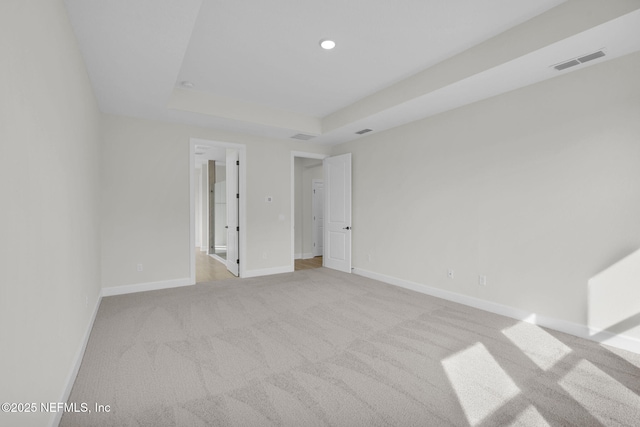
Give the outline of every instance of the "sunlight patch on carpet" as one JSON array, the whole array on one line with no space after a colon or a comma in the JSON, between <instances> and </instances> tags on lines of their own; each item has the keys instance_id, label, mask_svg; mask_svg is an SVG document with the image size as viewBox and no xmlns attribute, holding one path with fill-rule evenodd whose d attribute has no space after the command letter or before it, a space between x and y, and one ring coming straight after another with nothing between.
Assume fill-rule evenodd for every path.
<instances>
[{"instance_id":1,"label":"sunlight patch on carpet","mask_svg":"<svg viewBox=\"0 0 640 427\"><path fill-rule=\"evenodd\" d=\"M573 351L569 347L539 327L525 322L520 322L501 331L502 333L542 370L548 370Z\"/></svg>"},{"instance_id":2,"label":"sunlight patch on carpet","mask_svg":"<svg viewBox=\"0 0 640 427\"><path fill-rule=\"evenodd\" d=\"M520 393L520 390L509 376L500 366L482 343L478 343L443 360L442 365L464 411L468 421L473 426L479 424L484 419Z\"/></svg>"},{"instance_id":3,"label":"sunlight patch on carpet","mask_svg":"<svg viewBox=\"0 0 640 427\"><path fill-rule=\"evenodd\" d=\"M628 388L590 362L582 359L572 370L559 381L559 385L592 415L605 425L638 425L640 402L640 397Z\"/></svg>"}]
</instances>

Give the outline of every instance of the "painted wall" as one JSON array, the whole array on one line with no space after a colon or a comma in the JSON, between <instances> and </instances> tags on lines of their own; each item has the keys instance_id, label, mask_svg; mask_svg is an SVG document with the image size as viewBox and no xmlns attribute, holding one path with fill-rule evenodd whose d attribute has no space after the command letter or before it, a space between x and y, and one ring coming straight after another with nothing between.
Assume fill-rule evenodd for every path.
<instances>
[{"instance_id":1,"label":"painted wall","mask_svg":"<svg viewBox=\"0 0 640 427\"><path fill-rule=\"evenodd\" d=\"M588 315L589 325L596 333L600 330L607 330L612 332L631 336L640 337L640 249L592 277L589 281L588 305L589 311Z\"/></svg>"},{"instance_id":2,"label":"painted wall","mask_svg":"<svg viewBox=\"0 0 640 427\"><path fill-rule=\"evenodd\" d=\"M333 154L353 152L353 265L358 268L471 296L586 326L589 309L587 295L589 279L640 247L640 174L637 169L640 162L640 52L574 72L512 92L339 146ZM487 286L478 286L478 275L487 275ZM446 278L449 267L455 271L454 279Z\"/></svg>"},{"instance_id":3,"label":"painted wall","mask_svg":"<svg viewBox=\"0 0 640 427\"><path fill-rule=\"evenodd\" d=\"M2 55L0 70L0 189L2 204L0 211L0 382L1 402L58 402L65 398L66 387L77 361L97 303L100 289L99 206L99 112L76 42L61 1L12 0L0 2L0 51ZM0 425L23 426L48 425L56 415L39 412L31 414L7 414L0 411Z\"/></svg>"},{"instance_id":4,"label":"painted wall","mask_svg":"<svg viewBox=\"0 0 640 427\"><path fill-rule=\"evenodd\" d=\"M247 249L246 269L268 273L276 269L290 266L291 223L290 168L291 151L327 152L330 148L294 141L266 140L261 138L199 127L108 115L103 115L104 144L101 156L101 167L103 171L102 214L102 285L108 287L185 279L189 277L189 143L191 137L226 142L247 144ZM145 268L141 273L136 270L137 263L142 263ZM265 196L273 196L273 203L265 203Z\"/></svg>"}]
</instances>

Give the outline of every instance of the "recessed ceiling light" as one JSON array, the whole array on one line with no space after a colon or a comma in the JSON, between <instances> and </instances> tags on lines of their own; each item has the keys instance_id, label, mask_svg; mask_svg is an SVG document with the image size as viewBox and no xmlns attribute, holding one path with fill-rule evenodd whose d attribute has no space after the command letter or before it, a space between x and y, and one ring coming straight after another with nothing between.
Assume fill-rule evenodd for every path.
<instances>
[{"instance_id":1,"label":"recessed ceiling light","mask_svg":"<svg viewBox=\"0 0 640 427\"><path fill-rule=\"evenodd\" d=\"M320 45L323 49L328 50L330 50L334 48L336 44L334 41L326 39L324 39L320 41Z\"/></svg>"},{"instance_id":2,"label":"recessed ceiling light","mask_svg":"<svg viewBox=\"0 0 640 427\"><path fill-rule=\"evenodd\" d=\"M188 81L182 81L181 84L182 87L190 89L194 87L194 84L192 82Z\"/></svg>"}]
</instances>

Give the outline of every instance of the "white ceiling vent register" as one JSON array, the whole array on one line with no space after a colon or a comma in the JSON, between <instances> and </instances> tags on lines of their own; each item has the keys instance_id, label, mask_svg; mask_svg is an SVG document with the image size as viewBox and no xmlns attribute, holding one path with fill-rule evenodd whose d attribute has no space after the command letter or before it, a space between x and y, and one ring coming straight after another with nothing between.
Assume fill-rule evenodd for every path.
<instances>
[{"instance_id":1,"label":"white ceiling vent register","mask_svg":"<svg viewBox=\"0 0 640 427\"><path fill-rule=\"evenodd\" d=\"M298 134L291 136L291 138L301 140L305 140L303 141L309 140L315 137L314 135L311 135L299 133L300 134Z\"/></svg>"},{"instance_id":2,"label":"white ceiling vent register","mask_svg":"<svg viewBox=\"0 0 640 427\"><path fill-rule=\"evenodd\" d=\"M586 55L563 62L559 64L553 65L555 69L560 71L592 60L605 56L604 48L599 51Z\"/></svg>"},{"instance_id":3,"label":"white ceiling vent register","mask_svg":"<svg viewBox=\"0 0 640 427\"><path fill-rule=\"evenodd\" d=\"M372 129L367 129L369 128L361 130L357 132L354 133L361 135L372 131Z\"/></svg>"}]
</instances>

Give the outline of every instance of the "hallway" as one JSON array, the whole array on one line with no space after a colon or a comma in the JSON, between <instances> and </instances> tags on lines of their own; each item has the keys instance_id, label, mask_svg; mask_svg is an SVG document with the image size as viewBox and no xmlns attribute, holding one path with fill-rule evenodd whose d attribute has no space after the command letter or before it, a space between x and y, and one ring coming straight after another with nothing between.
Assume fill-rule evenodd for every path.
<instances>
[{"instance_id":1,"label":"hallway","mask_svg":"<svg viewBox=\"0 0 640 427\"><path fill-rule=\"evenodd\" d=\"M229 272L224 264L214 259L198 248L197 247L195 256L196 260L196 283L215 281L233 278L235 278L235 276Z\"/></svg>"},{"instance_id":2,"label":"hallway","mask_svg":"<svg viewBox=\"0 0 640 427\"><path fill-rule=\"evenodd\" d=\"M323 261L323 256L318 256L313 258L307 259L295 259L295 271L302 270L310 269L319 268L323 266L322 259Z\"/></svg>"}]
</instances>

